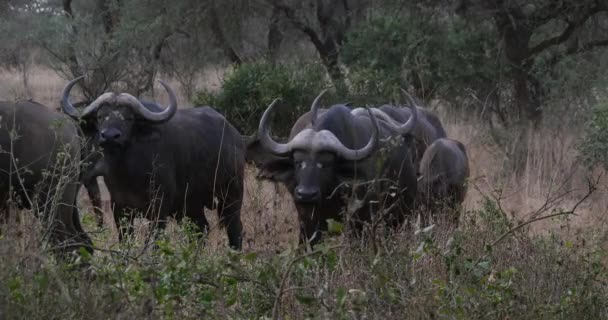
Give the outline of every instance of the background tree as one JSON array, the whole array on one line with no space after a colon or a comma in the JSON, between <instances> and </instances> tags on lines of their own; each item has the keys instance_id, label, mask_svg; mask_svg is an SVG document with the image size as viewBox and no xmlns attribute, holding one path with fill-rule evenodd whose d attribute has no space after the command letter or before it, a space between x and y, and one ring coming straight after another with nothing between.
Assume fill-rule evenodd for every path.
<instances>
[{"instance_id":1,"label":"background tree","mask_svg":"<svg viewBox=\"0 0 608 320\"><path fill-rule=\"evenodd\" d=\"M608 45L608 38L605 37L608 3L602 0L566 1L539 0L535 1L499 0L488 1L460 0L456 5L456 12L469 19L491 20L495 24L496 34L496 41L500 43L503 49L505 61L509 68L508 76L512 82L512 91L514 106L510 113L518 118L530 121L536 127L542 119L547 90L543 83L543 77L565 58L592 50L598 47Z\"/></svg>"},{"instance_id":2,"label":"background tree","mask_svg":"<svg viewBox=\"0 0 608 320\"><path fill-rule=\"evenodd\" d=\"M285 19L296 29L306 35L318 53L321 60L338 91L343 93L348 92L340 65L340 49L344 42L347 33L353 24L353 20L361 18L363 11L368 6L368 1L352 0L335 1L331 0L301 1L267 0L273 9L282 13Z\"/></svg>"}]
</instances>

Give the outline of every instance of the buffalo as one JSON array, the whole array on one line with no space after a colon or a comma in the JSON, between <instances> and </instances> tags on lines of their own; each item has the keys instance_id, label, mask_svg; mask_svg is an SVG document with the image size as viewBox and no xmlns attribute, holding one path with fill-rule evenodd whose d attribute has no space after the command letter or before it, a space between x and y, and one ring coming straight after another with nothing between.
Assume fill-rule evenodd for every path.
<instances>
[{"instance_id":1,"label":"buffalo","mask_svg":"<svg viewBox=\"0 0 608 320\"><path fill-rule=\"evenodd\" d=\"M240 250L242 243L242 229L240 214L243 192L244 160L244 147L240 134L221 114L209 107L193 108L178 110L175 94L166 83L159 81L168 94L170 102L168 107L158 111L143 105L138 99L127 93L104 93L79 113L69 101L70 90L83 76L69 82L64 89L62 96L62 108L66 113L79 120L88 121L94 125L96 142L102 149L102 156L95 165L95 173L103 176L111 196L115 222L119 230L119 239L132 232L133 210L143 212L160 230L164 229L168 217L173 216L179 221L185 216L189 218L203 231L209 227L203 209L217 208L220 224L226 228L230 247ZM121 218L127 218L129 222L126 232L119 227Z\"/></svg>"},{"instance_id":2,"label":"buffalo","mask_svg":"<svg viewBox=\"0 0 608 320\"><path fill-rule=\"evenodd\" d=\"M413 108L412 117L403 124L376 118L371 112L366 117L355 114L345 105L333 105L326 109L319 109L319 101L325 90L314 101L309 112L300 117L293 127L286 143L277 142L271 137L269 128L270 116L278 100L270 104L260 120L256 142L248 146L248 159L252 159L260 169L266 172L265 177L285 184L292 195L297 209L300 227L300 243L309 242L312 246L320 240L320 232L328 230L327 219L343 221L342 212L350 199L356 198L351 221L356 233L361 231L364 223L372 220L371 212L378 209L375 204L386 205L389 225L395 227L403 223L407 214L412 210L416 192L416 172L407 142L400 137L410 135L417 123L417 110ZM379 183L355 187L353 182L367 183L372 180ZM342 192L346 189L352 189L346 198ZM354 188L346 188L351 182Z\"/></svg>"},{"instance_id":3,"label":"buffalo","mask_svg":"<svg viewBox=\"0 0 608 320\"><path fill-rule=\"evenodd\" d=\"M428 109L417 106L418 118L417 125L412 134L414 138L413 156L415 165L418 166L425 151L434 141L440 138L444 138L447 136L442 124L437 115ZM407 121L411 115L411 109L403 108L391 105L383 105L378 108L398 122L402 122Z\"/></svg>"},{"instance_id":4,"label":"buffalo","mask_svg":"<svg viewBox=\"0 0 608 320\"><path fill-rule=\"evenodd\" d=\"M464 201L467 191L467 180L470 174L467 153L463 144L457 140L446 138L440 138L431 144L426 150L421 160L419 169L420 175L418 188L421 204L426 207L432 216L445 209L456 209ZM459 215L455 214L452 217L452 223L457 224ZM427 225L429 216L423 214L423 224Z\"/></svg>"},{"instance_id":5,"label":"buffalo","mask_svg":"<svg viewBox=\"0 0 608 320\"><path fill-rule=\"evenodd\" d=\"M103 218L104 216L101 193L97 179L97 177L104 175L102 173L103 162L99 161L104 156L96 142L97 132L93 121L80 121L80 132L84 142L82 155L81 182L85 189L91 202L96 219L98 228L103 227ZM88 106L92 101L87 102L83 101L74 104L76 109L63 109L61 110L74 118L78 118L78 114L77 109ZM148 110L155 112L161 112L164 108L154 102L146 101L140 101Z\"/></svg>"},{"instance_id":6,"label":"buffalo","mask_svg":"<svg viewBox=\"0 0 608 320\"><path fill-rule=\"evenodd\" d=\"M56 246L55 250L59 252L78 251L81 247L93 253L91 240L82 227L76 205L79 182L79 170L81 143L77 128L69 118L36 102L27 100L14 102L0 102L0 209L4 219L8 218L11 202L21 209L31 209L42 218L50 222L50 239Z\"/></svg>"}]
</instances>

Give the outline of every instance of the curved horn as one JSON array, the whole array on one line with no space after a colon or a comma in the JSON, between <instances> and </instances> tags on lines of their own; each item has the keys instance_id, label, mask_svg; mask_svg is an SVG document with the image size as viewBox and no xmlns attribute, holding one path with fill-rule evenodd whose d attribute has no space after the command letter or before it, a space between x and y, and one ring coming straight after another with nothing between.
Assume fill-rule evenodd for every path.
<instances>
[{"instance_id":1,"label":"curved horn","mask_svg":"<svg viewBox=\"0 0 608 320\"><path fill-rule=\"evenodd\" d=\"M84 76L80 76L80 77L74 79L69 82L64 88L62 93L61 100L62 111L71 117L77 119L79 118L79 113L77 109L73 106L69 99L69 96L72 89L75 84L79 81L84 78Z\"/></svg>"},{"instance_id":2,"label":"curved horn","mask_svg":"<svg viewBox=\"0 0 608 320\"><path fill-rule=\"evenodd\" d=\"M318 112L319 104L320 100L322 97L327 91L327 89L324 89L315 99L312 103L310 113L311 111L311 116L310 120L311 122L311 126L314 126L314 124L316 120Z\"/></svg>"},{"instance_id":3,"label":"curved horn","mask_svg":"<svg viewBox=\"0 0 608 320\"><path fill-rule=\"evenodd\" d=\"M258 129L258 137L262 146L268 150L272 153L276 155L284 155L288 154L291 150L289 144L284 144L278 143L271 138L269 126L270 120L270 115L275 105L281 100L277 98L271 103L265 111L260 121Z\"/></svg>"},{"instance_id":4,"label":"curved horn","mask_svg":"<svg viewBox=\"0 0 608 320\"><path fill-rule=\"evenodd\" d=\"M101 104L105 102L114 98L115 98L116 94L111 92L101 94L98 98L85 108L80 117L83 118L89 116L90 114L94 114Z\"/></svg>"},{"instance_id":5,"label":"curved horn","mask_svg":"<svg viewBox=\"0 0 608 320\"><path fill-rule=\"evenodd\" d=\"M335 145L335 151L338 155L347 160L353 161L357 161L365 158L369 156L375 150L378 140L378 125L375 117L373 113L370 109L366 107L368 113L372 124L372 135L367 145L360 149L356 150L350 149L346 147L341 143Z\"/></svg>"},{"instance_id":6,"label":"curved horn","mask_svg":"<svg viewBox=\"0 0 608 320\"><path fill-rule=\"evenodd\" d=\"M177 110L177 99L172 89L162 80L158 80L159 82L164 88L167 92L169 99L169 104L166 109L161 112L157 113L151 112L147 114L148 109L144 108L142 115L148 120L155 122L164 122L169 120L173 117Z\"/></svg>"},{"instance_id":7,"label":"curved horn","mask_svg":"<svg viewBox=\"0 0 608 320\"><path fill-rule=\"evenodd\" d=\"M127 93L121 93L117 98L117 102L122 104L129 105L135 113L140 115L143 118L147 120L152 122L159 123L165 122L169 120L173 117L177 110L177 100L175 95L173 91L166 83L161 80L158 80L168 93L169 99L169 104L163 111L159 112L155 112L151 111L147 108L135 97Z\"/></svg>"},{"instance_id":8,"label":"curved horn","mask_svg":"<svg viewBox=\"0 0 608 320\"><path fill-rule=\"evenodd\" d=\"M404 135L410 133L416 127L418 116L418 112L416 104L414 100L410 94L408 92L401 88L402 93L403 92L407 99L409 104L409 108L411 109L411 115L407 122L396 129L402 135Z\"/></svg>"}]
</instances>

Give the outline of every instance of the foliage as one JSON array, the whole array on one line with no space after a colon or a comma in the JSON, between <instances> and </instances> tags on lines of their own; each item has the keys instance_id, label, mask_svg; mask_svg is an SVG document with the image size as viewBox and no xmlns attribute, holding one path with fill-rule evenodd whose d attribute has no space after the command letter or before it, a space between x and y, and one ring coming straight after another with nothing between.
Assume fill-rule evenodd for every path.
<instances>
[{"instance_id":1,"label":"foliage","mask_svg":"<svg viewBox=\"0 0 608 320\"><path fill-rule=\"evenodd\" d=\"M297 64L290 65L286 64L282 65L260 62L243 64L227 74L221 91L217 93L205 90L201 91L195 99L195 106L209 105L215 107L221 112L244 134L251 134L255 132L262 113L274 99L280 98L282 107L278 107L273 127L275 134L287 136L292 125L298 117L309 109L311 103L321 90L329 86L324 71L320 65L314 64L301 65ZM326 97L323 101L328 101Z\"/></svg>"},{"instance_id":2,"label":"foliage","mask_svg":"<svg viewBox=\"0 0 608 320\"><path fill-rule=\"evenodd\" d=\"M582 156L588 166L591 167L598 165L602 166L604 169L608 169L608 101L604 100L595 106L591 112L591 115L585 128L586 128L585 136L579 146Z\"/></svg>"},{"instance_id":3,"label":"foliage","mask_svg":"<svg viewBox=\"0 0 608 320\"><path fill-rule=\"evenodd\" d=\"M400 318L405 314L414 319L435 318L468 319L493 318L541 319L604 318L608 306L608 292L603 284L608 274L604 262L606 252L594 242L596 231L589 230L584 239L573 240L566 234L529 235L522 233L499 242L493 242L512 227L497 203L486 198L479 211L468 213L466 222L455 232L439 227L423 229L417 236L401 232L383 239L379 250L338 238L329 238L309 253L290 248L278 253L261 251L237 252L224 248L209 248L198 237L197 230L187 219L156 242L157 249L145 248L137 238L79 258L89 264L85 269L55 259L36 248L36 241L22 241L21 237L33 237L40 231L31 230L25 233L4 227L0 243L0 283L6 290L0 291L0 308L5 319L22 318L35 319L48 317L97 319L122 317L145 318L317 318Z\"/></svg>"},{"instance_id":4,"label":"foliage","mask_svg":"<svg viewBox=\"0 0 608 320\"><path fill-rule=\"evenodd\" d=\"M374 17L351 32L342 51L342 60L350 69L349 79L351 83L353 95L361 99L376 103L383 99L395 96L399 87L413 87L418 96L428 99L437 97L448 98L460 98L468 96L471 90L484 91L480 95L488 92L496 81L499 70L495 62L496 49L492 40L492 28L487 26L475 26L457 17L440 20L427 16L418 16L411 14L407 15Z\"/></svg>"}]
</instances>

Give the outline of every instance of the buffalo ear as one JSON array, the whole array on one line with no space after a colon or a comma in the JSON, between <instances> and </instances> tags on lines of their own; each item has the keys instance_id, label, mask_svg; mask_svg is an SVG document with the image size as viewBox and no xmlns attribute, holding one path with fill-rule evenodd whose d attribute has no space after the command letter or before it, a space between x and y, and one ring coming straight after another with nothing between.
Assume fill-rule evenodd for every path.
<instances>
[{"instance_id":1,"label":"buffalo ear","mask_svg":"<svg viewBox=\"0 0 608 320\"><path fill-rule=\"evenodd\" d=\"M82 132L86 138L90 138L94 139L96 137L97 133L97 129L95 121L91 119L82 119L79 121L79 125L82 131Z\"/></svg>"},{"instance_id":2,"label":"buffalo ear","mask_svg":"<svg viewBox=\"0 0 608 320\"><path fill-rule=\"evenodd\" d=\"M268 152L262 147L257 138L251 137L243 136L243 141L246 147L246 155L245 157L247 162L252 164L260 170L256 178L288 183L293 177L294 173L293 163L291 158L277 156Z\"/></svg>"}]
</instances>

